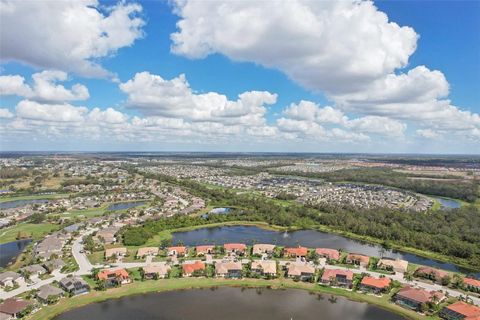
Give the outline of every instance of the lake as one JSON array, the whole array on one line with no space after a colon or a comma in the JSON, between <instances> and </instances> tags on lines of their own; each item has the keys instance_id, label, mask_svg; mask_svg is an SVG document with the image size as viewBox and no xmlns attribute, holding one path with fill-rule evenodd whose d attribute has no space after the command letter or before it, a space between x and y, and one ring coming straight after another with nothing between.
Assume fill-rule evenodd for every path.
<instances>
[{"instance_id":1,"label":"lake","mask_svg":"<svg viewBox=\"0 0 480 320\"><path fill-rule=\"evenodd\" d=\"M163 320L178 320L217 319L242 320L247 319L270 320L289 319L302 320L339 320L399 320L404 318L375 306L364 303L354 302L338 296L335 302L330 295L319 295L300 290L247 289L224 287L213 289L197 289L146 294L126 297L93 304L69 311L55 318L55 320L77 320L92 319L115 320L148 320L152 319Z\"/></svg>"},{"instance_id":2,"label":"lake","mask_svg":"<svg viewBox=\"0 0 480 320\"><path fill-rule=\"evenodd\" d=\"M147 202L143 201L135 201L133 202L126 202L114 203L112 204L108 207L107 208L108 211L113 211L124 210L140 206L145 204Z\"/></svg>"},{"instance_id":3,"label":"lake","mask_svg":"<svg viewBox=\"0 0 480 320\"><path fill-rule=\"evenodd\" d=\"M451 209L460 208L461 206L461 202L457 201L458 200L449 199L438 197L430 197L436 200L440 203L442 209Z\"/></svg>"},{"instance_id":4,"label":"lake","mask_svg":"<svg viewBox=\"0 0 480 320\"><path fill-rule=\"evenodd\" d=\"M321 247L337 249L342 249L348 252L364 254L371 256L397 258L406 260L412 263L425 265L452 271L465 271L455 265L425 258L417 255L398 251L385 249L381 246L367 243L347 238L339 235L312 230L302 230L290 232L283 232L263 229L255 226L240 226L227 226L208 228L202 228L185 232L175 232L172 239L174 244L181 243L188 246L192 246L211 243L219 245L226 243L245 243L250 245L256 243L266 243L275 244L281 246L298 246L300 245L312 248ZM480 272L476 274L480 277Z\"/></svg>"},{"instance_id":5,"label":"lake","mask_svg":"<svg viewBox=\"0 0 480 320\"><path fill-rule=\"evenodd\" d=\"M27 200L17 200L2 202L0 204L0 210L3 209L9 209L21 207L31 204L43 204L48 203L48 200L42 199L29 199Z\"/></svg>"},{"instance_id":6,"label":"lake","mask_svg":"<svg viewBox=\"0 0 480 320\"><path fill-rule=\"evenodd\" d=\"M16 258L25 248L32 240L30 239L24 239L22 240L21 240L0 244L0 267L5 267L11 262L13 262Z\"/></svg>"}]
</instances>

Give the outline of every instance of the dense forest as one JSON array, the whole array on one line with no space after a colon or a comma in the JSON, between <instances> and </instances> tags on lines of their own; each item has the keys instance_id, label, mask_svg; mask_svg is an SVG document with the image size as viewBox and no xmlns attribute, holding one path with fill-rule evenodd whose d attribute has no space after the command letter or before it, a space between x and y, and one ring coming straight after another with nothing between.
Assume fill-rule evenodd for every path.
<instances>
[{"instance_id":1,"label":"dense forest","mask_svg":"<svg viewBox=\"0 0 480 320\"><path fill-rule=\"evenodd\" d=\"M347 181L354 182L359 182L384 185L425 194L449 197L464 200L470 202L476 201L477 196L478 182L460 181L456 181L448 180L444 181L436 180L421 180L417 179L413 180L411 175L394 171L389 169L379 168L363 168L361 169L346 169L329 172L315 173L305 173L291 172L290 175L299 175L307 177L324 179L331 182L343 182Z\"/></svg>"},{"instance_id":2,"label":"dense forest","mask_svg":"<svg viewBox=\"0 0 480 320\"><path fill-rule=\"evenodd\" d=\"M393 243L423 250L435 252L452 258L456 258L480 270L480 210L474 206L464 207L457 209L427 213L389 210L380 208L376 209L364 210L326 206L306 207L292 202L290 206L281 205L274 200L249 194L237 194L229 190L212 189L191 181L177 181L169 177L149 175L150 178L164 179L181 185L193 194L209 200L213 205L243 208L230 215L209 215L208 219L182 217L171 219L163 219L148 222L142 227L128 227L123 232L125 245L141 245L150 237L160 231L173 228L230 220L263 221L271 224L290 227L313 228L323 225L339 231L349 232L362 236L366 236L378 239L387 245Z\"/></svg>"}]
</instances>

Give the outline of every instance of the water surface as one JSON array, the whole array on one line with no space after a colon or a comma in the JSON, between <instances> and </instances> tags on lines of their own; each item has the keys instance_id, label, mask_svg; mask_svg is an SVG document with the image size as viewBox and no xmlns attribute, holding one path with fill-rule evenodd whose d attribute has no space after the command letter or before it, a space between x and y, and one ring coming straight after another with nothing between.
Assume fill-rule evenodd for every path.
<instances>
[{"instance_id":1,"label":"water surface","mask_svg":"<svg viewBox=\"0 0 480 320\"><path fill-rule=\"evenodd\" d=\"M354 302L338 296L334 301L330 295L318 295L299 290L244 289L238 288L222 287L217 289L199 289L146 294L126 297L88 305L65 313L55 318L55 320L78 320L91 319L114 320L148 320L152 319L161 320L225 320L258 320L320 320L399 320L404 318L375 306L364 303Z\"/></svg>"},{"instance_id":2,"label":"water surface","mask_svg":"<svg viewBox=\"0 0 480 320\"><path fill-rule=\"evenodd\" d=\"M8 266L9 263L14 261L17 257L25 248L32 240L30 239L22 239L24 240L19 240L11 242L0 244L0 267L4 267Z\"/></svg>"},{"instance_id":3,"label":"water surface","mask_svg":"<svg viewBox=\"0 0 480 320\"><path fill-rule=\"evenodd\" d=\"M48 200L42 199L28 199L26 200L17 200L2 202L0 204L0 210L3 209L9 209L21 207L31 204L43 204L48 203Z\"/></svg>"},{"instance_id":4,"label":"water surface","mask_svg":"<svg viewBox=\"0 0 480 320\"><path fill-rule=\"evenodd\" d=\"M438 197L431 197L434 199L438 201L443 209L451 209L460 208L461 206L461 202L458 201L453 199L449 199Z\"/></svg>"},{"instance_id":5,"label":"water surface","mask_svg":"<svg viewBox=\"0 0 480 320\"><path fill-rule=\"evenodd\" d=\"M140 206L144 205L147 202L143 201L135 201L133 202L123 202L111 204L107 209L109 211L113 211L124 210Z\"/></svg>"}]
</instances>

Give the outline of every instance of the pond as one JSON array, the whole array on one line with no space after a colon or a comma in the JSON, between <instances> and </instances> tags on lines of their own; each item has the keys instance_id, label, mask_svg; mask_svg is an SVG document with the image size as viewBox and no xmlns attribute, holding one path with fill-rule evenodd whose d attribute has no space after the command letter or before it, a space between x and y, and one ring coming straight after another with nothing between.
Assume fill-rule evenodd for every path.
<instances>
[{"instance_id":1,"label":"pond","mask_svg":"<svg viewBox=\"0 0 480 320\"><path fill-rule=\"evenodd\" d=\"M48 200L42 199L29 199L27 200L17 200L2 202L0 204L0 210L5 209L9 209L21 207L31 204L43 204L48 203Z\"/></svg>"},{"instance_id":2,"label":"pond","mask_svg":"<svg viewBox=\"0 0 480 320\"><path fill-rule=\"evenodd\" d=\"M460 208L461 206L461 202L453 199L450 199L438 197L430 197L432 198L440 203L442 209L451 209Z\"/></svg>"},{"instance_id":3,"label":"pond","mask_svg":"<svg viewBox=\"0 0 480 320\"><path fill-rule=\"evenodd\" d=\"M144 205L147 202L143 201L135 201L133 202L126 202L114 203L112 204L108 207L107 208L108 211L113 211L124 210L140 206Z\"/></svg>"},{"instance_id":4,"label":"pond","mask_svg":"<svg viewBox=\"0 0 480 320\"><path fill-rule=\"evenodd\" d=\"M452 271L465 271L455 265L425 258L417 255L393 250L388 250L379 245L375 245L347 238L339 235L312 230L304 230L289 232L283 232L263 229L255 226L227 226L208 228L202 228L190 231L173 233L173 244L182 243L188 246L192 246L211 243L221 245L225 243L244 243L248 244L259 243L266 243L275 244L281 246L298 246L300 245L312 248L321 247L337 249L342 249L348 252L364 254L371 256L397 258L406 260L412 263L425 265ZM479 272L476 276L480 276Z\"/></svg>"},{"instance_id":5,"label":"pond","mask_svg":"<svg viewBox=\"0 0 480 320\"><path fill-rule=\"evenodd\" d=\"M19 240L11 242L0 244L0 267L4 268L4 267L8 266L9 263L14 261L17 257L25 248L32 240L30 239L22 239L24 240Z\"/></svg>"},{"instance_id":6,"label":"pond","mask_svg":"<svg viewBox=\"0 0 480 320\"><path fill-rule=\"evenodd\" d=\"M341 297L334 299L329 295L310 294L305 291L297 290L248 289L225 287L214 289L197 289L146 294L126 297L93 304L69 311L55 318L55 320L77 320L92 319L115 320L148 320L152 319L171 320L223 319L236 320L252 319L265 320L291 319L300 320L339 320L399 320L404 318L375 306L364 303L354 302Z\"/></svg>"}]
</instances>

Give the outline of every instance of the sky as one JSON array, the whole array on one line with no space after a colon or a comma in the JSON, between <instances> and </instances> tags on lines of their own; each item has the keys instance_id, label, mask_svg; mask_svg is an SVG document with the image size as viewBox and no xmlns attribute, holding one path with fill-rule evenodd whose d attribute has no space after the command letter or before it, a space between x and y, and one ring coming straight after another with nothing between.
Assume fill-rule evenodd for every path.
<instances>
[{"instance_id":1,"label":"sky","mask_svg":"<svg viewBox=\"0 0 480 320\"><path fill-rule=\"evenodd\" d=\"M480 1L304 1L300 0L230 1L173 0L169 1L22 1L0 0L0 151L196 151L253 152L348 152L480 154Z\"/></svg>"}]
</instances>

